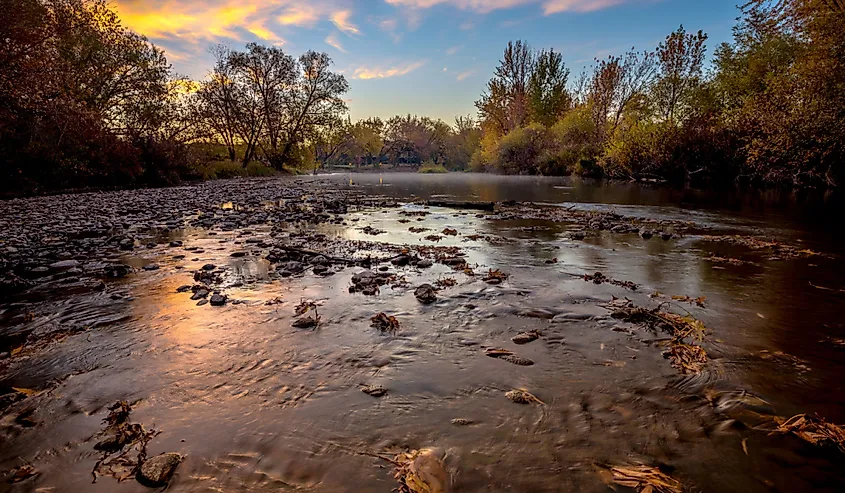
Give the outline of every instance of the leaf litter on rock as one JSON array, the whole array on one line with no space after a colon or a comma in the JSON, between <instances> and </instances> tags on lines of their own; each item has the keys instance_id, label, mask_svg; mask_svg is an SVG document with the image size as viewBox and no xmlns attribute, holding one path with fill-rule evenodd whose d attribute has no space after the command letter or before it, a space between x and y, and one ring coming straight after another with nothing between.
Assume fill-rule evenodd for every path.
<instances>
[{"instance_id":1,"label":"leaf litter on rock","mask_svg":"<svg viewBox=\"0 0 845 493\"><path fill-rule=\"evenodd\" d=\"M426 448L400 453L394 456L391 462L395 464L394 478L398 480L400 485L396 490L400 493L445 493L448 487L449 477L444 464L437 449Z\"/></svg>"},{"instance_id":2,"label":"leaf litter on rock","mask_svg":"<svg viewBox=\"0 0 845 493\"><path fill-rule=\"evenodd\" d=\"M160 432L153 430L147 431L141 424L131 423L130 416L132 408L126 401L119 401L108 408L110 412L104 420L106 428L99 434L105 437L94 446L95 450L101 451L103 456L95 463L92 473L95 482L99 476L112 476L120 482L135 476L147 457L147 446L150 440Z\"/></svg>"},{"instance_id":3,"label":"leaf litter on rock","mask_svg":"<svg viewBox=\"0 0 845 493\"><path fill-rule=\"evenodd\" d=\"M390 316L382 312L371 318L371 326L385 332L395 332L399 329L400 325L398 319L394 316Z\"/></svg>"},{"instance_id":4,"label":"leaf litter on rock","mask_svg":"<svg viewBox=\"0 0 845 493\"><path fill-rule=\"evenodd\" d=\"M528 404L533 403L541 405L545 405L545 403L533 394L529 392L525 389L513 389L505 393L505 396L513 402L520 404Z\"/></svg>"}]
</instances>

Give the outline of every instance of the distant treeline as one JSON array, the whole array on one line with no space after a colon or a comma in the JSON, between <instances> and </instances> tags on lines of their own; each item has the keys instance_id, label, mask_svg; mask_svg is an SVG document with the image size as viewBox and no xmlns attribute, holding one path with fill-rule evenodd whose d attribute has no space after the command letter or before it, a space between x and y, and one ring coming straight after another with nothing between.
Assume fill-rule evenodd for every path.
<instances>
[{"instance_id":1,"label":"distant treeline","mask_svg":"<svg viewBox=\"0 0 845 493\"><path fill-rule=\"evenodd\" d=\"M0 0L6 20L0 26L0 189L15 191L91 186L140 186L172 183L187 178L207 178L332 166L382 167L390 165L521 174L571 174L712 186L742 182L803 187L835 187L842 183L845 132L845 5L841 0L753 0L742 7L733 42L718 46L710 65L705 62L707 34L677 29L654 51L632 52L596 61L592 69L572 78L560 52L534 49L522 41L511 42L477 104L478 116L459 117L453 124L413 115L350 122L344 98L349 85L326 54L310 51L295 59L278 47L248 44L243 51L214 46L215 64L203 81L192 81L174 74L162 51L141 36L124 28L105 0Z\"/></svg>"},{"instance_id":2,"label":"distant treeline","mask_svg":"<svg viewBox=\"0 0 845 493\"><path fill-rule=\"evenodd\" d=\"M705 69L706 33L687 33L683 27L667 36L654 52L632 52L596 61L593 69L572 81L559 53L550 50L534 51L523 42L510 43L477 106L481 116L482 142L472 161L472 169L489 169L504 173L557 174L578 173L619 178L637 178L707 186L739 182L802 187L837 187L845 181L845 2L838 0L752 0L742 7L733 41L716 47L711 69Z\"/></svg>"}]
</instances>

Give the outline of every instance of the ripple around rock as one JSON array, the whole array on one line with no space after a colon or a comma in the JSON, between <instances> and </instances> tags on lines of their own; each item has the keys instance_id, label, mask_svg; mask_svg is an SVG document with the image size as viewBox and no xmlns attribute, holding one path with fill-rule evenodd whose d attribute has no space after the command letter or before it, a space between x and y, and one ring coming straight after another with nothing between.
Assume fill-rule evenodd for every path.
<instances>
[{"instance_id":1,"label":"ripple around rock","mask_svg":"<svg viewBox=\"0 0 845 493\"><path fill-rule=\"evenodd\" d=\"M167 485L183 458L180 454L171 452L158 455L148 459L142 465L138 472L137 479L140 483L150 487L159 487Z\"/></svg>"}]
</instances>

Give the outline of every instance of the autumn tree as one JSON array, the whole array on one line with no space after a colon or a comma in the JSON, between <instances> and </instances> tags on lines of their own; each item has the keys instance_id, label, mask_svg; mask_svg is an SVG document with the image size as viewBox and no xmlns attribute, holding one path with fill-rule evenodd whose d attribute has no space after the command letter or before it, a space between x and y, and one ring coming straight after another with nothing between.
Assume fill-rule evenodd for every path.
<instances>
[{"instance_id":1,"label":"autumn tree","mask_svg":"<svg viewBox=\"0 0 845 493\"><path fill-rule=\"evenodd\" d=\"M673 122L690 106L689 97L701 82L702 68L706 51L705 43L708 36L699 30L696 34L688 34L681 25L679 29L667 36L664 42L659 45L656 52L659 68L659 75L651 93L652 98L662 119Z\"/></svg>"},{"instance_id":2,"label":"autumn tree","mask_svg":"<svg viewBox=\"0 0 845 493\"><path fill-rule=\"evenodd\" d=\"M489 81L486 90L475 104L482 119L499 133L503 134L526 123L529 115L529 107L528 92L530 80L535 66L535 54L526 42L520 40L515 42L509 42L499 63L495 70L493 78Z\"/></svg>"}]
</instances>

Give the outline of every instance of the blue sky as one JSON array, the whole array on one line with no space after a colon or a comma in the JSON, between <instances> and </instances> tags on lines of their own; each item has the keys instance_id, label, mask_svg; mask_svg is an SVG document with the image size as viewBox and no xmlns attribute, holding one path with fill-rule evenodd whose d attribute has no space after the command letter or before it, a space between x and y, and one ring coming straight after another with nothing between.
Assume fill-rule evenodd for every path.
<instances>
[{"instance_id":1,"label":"blue sky","mask_svg":"<svg viewBox=\"0 0 845 493\"><path fill-rule=\"evenodd\" d=\"M154 43L163 47L177 72L201 80L213 63L207 49L218 42L237 48L251 41L281 45L286 52L297 55L309 49L328 52L335 61L335 68L348 78L351 89L347 96L352 120L374 116L386 117L409 113L432 116L452 123L457 115L475 114L474 101L478 98L509 40L523 39L536 48L553 48L561 53L574 75L590 65L594 58L623 53L630 48L653 49L667 34L683 24L688 31L703 30L710 35L708 55L719 42L729 41L738 11L734 0L247 0L116 0L113 4L127 26L149 37Z\"/></svg>"}]
</instances>

